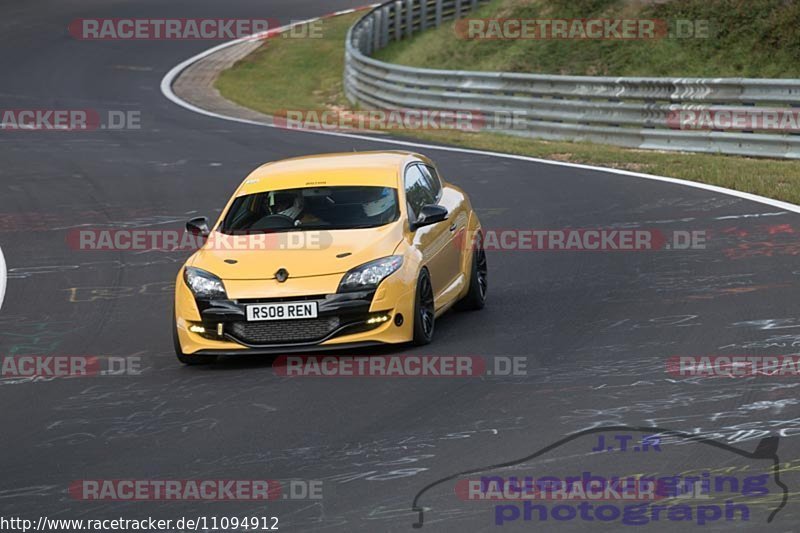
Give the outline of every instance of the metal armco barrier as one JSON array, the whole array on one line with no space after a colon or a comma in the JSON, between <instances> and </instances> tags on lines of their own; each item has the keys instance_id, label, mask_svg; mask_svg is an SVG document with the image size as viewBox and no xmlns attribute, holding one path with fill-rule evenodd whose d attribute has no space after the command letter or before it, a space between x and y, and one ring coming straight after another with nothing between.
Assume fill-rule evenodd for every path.
<instances>
[{"instance_id":1,"label":"metal armco barrier","mask_svg":"<svg viewBox=\"0 0 800 533\"><path fill-rule=\"evenodd\" d=\"M582 140L634 148L728 154L781 158L800 158L800 135L785 130L800 131L790 123L784 123L780 131L742 131L681 128L679 112L710 110L717 116L751 114L764 107L780 111L782 119L800 116L800 79L696 78L635 78L572 76L422 69L381 62L369 56L390 43L463 16L489 0L394 0L374 8L350 29L346 41L345 92L350 102L371 109L418 109L476 113L483 118L486 129L517 135L550 140Z\"/></svg>"}]
</instances>

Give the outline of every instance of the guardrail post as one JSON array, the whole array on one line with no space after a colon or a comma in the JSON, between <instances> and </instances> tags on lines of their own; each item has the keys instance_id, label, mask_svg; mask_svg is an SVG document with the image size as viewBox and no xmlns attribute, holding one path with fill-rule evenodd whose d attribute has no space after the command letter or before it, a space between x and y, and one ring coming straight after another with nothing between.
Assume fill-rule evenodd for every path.
<instances>
[{"instance_id":1,"label":"guardrail post","mask_svg":"<svg viewBox=\"0 0 800 533\"><path fill-rule=\"evenodd\" d=\"M427 14L428 0L421 0L420 5L420 31L424 31L427 27Z\"/></svg>"},{"instance_id":2,"label":"guardrail post","mask_svg":"<svg viewBox=\"0 0 800 533\"><path fill-rule=\"evenodd\" d=\"M398 41L403 38L403 0L395 0L394 5L394 40Z\"/></svg>"},{"instance_id":3,"label":"guardrail post","mask_svg":"<svg viewBox=\"0 0 800 533\"><path fill-rule=\"evenodd\" d=\"M411 37L413 33L413 12L414 0L405 0L406 20L406 31L405 33L406 37Z\"/></svg>"},{"instance_id":4,"label":"guardrail post","mask_svg":"<svg viewBox=\"0 0 800 533\"><path fill-rule=\"evenodd\" d=\"M477 9L478 5L478 0L471 0L471 10L473 10Z\"/></svg>"},{"instance_id":5,"label":"guardrail post","mask_svg":"<svg viewBox=\"0 0 800 533\"><path fill-rule=\"evenodd\" d=\"M362 53L364 53L363 39L364 29L359 27L353 34L353 42L357 49Z\"/></svg>"},{"instance_id":6,"label":"guardrail post","mask_svg":"<svg viewBox=\"0 0 800 533\"><path fill-rule=\"evenodd\" d=\"M371 19L372 23L371 33L372 39L372 45L371 47L373 52L380 49L382 45L381 38L381 33L383 13L382 10L376 10Z\"/></svg>"},{"instance_id":7,"label":"guardrail post","mask_svg":"<svg viewBox=\"0 0 800 533\"><path fill-rule=\"evenodd\" d=\"M360 49L362 53L368 56L372 54L373 35L374 29L374 18L369 18L365 25L364 30L361 35Z\"/></svg>"},{"instance_id":8,"label":"guardrail post","mask_svg":"<svg viewBox=\"0 0 800 533\"><path fill-rule=\"evenodd\" d=\"M461 16L462 4L462 0L455 0L455 4L454 19L459 19Z\"/></svg>"},{"instance_id":9,"label":"guardrail post","mask_svg":"<svg viewBox=\"0 0 800 533\"><path fill-rule=\"evenodd\" d=\"M441 26L442 22L443 0L436 0L435 9L435 26L437 27Z\"/></svg>"},{"instance_id":10,"label":"guardrail post","mask_svg":"<svg viewBox=\"0 0 800 533\"><path fill-rule=\"evenodd\" d=\"M381 21L381 30L380 28L381 41L380 48L383 48L388 45L389 41L390 6L386 5L381 11L382 12Z\"/></svg>"},{"instance_id":11,"label":"guardrail post","mask_svg":"<svg viewBox=\"0 0 800 533\"><path fill-rule=\"evenodd\" d=\"M403 38L402 26L403 20L402 14L403 4L403 0L396 0L394 3L394 37L397 42Z\"/></svg>"}]
</instances>

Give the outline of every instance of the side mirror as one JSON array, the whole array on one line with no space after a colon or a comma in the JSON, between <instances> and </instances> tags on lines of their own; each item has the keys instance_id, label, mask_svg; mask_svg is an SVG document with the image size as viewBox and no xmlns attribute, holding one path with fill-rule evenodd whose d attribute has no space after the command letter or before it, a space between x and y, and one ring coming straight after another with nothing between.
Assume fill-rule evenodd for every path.
<instances>
[{"instance_id":1,"label":"side mirror","mask_svg":"<svg viewBox=\"0 0 800 533\"><path fill-rule=\"evenodd\" d=\"M186 224L186 230L190 233L197 236L206 237L210 236L210 231L209 222L207 217L199 217L189 220Z\"/></svg>"},{"instance_id":2,"label":"side mirror","mask_svg":"<svg viewBox=\"0 0 800 533\"><path fill-rule=\"evenodd\" d=\"M433 204L429 204L422 207L421 211L416 221L411 224L412 232L421 227L422 227L438 223L447 219L448 213L447 209L441 206Z\"/></svg>"}]
</instances>

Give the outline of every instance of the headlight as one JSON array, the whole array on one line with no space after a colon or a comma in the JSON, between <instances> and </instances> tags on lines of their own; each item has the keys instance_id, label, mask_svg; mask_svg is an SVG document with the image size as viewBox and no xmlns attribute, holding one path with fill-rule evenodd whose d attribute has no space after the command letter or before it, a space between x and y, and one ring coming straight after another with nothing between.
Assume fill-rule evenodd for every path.
<instances>
[{"instance_id":1,"label":"headlight","mask_svg":"<svg viewBox=\"0 0 800 533\"><path fill-rule=\"evenodd\" d=\"M196 297L205 298L228 298L222 281L216 276L210 273L200 269L191 267L186 267L184 271L184 278L187 285Z\"/></svg>"},{"instance_id":2,"label":"headlight","mask_svg":"<svg viewBox=\"0 0 800 533\"><path fill-rule=\"evenodd\" d=\"M403 260L402 256L390 256L366 263L353 269L346 273L339 286L339 292L344 292L358 290L374 289L388 276L396 271L402 266Z\"/></svg>"}]
</instances>

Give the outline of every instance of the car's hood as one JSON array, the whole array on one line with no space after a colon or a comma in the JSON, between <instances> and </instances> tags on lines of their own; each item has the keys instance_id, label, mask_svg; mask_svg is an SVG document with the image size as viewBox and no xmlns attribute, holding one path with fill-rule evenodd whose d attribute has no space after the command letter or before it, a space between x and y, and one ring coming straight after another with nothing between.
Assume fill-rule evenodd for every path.
<instances>
[{"instance_id":1,"label":"car's hood","mask_svg":"<svg viewBox=\"0 0 800 533\"><path fill-rule=\"evenodd\" d=\"M292 278L327 275L343 273L366 262L393 254L402 238L402 225L397 222L380 228L305 232L272 233L267 235L229 236L213 233L206 245L190 260L189 265L208 271L224 280L256 280L275 279L277 270L284 268Z\"/></svg>"}]
</instances>

